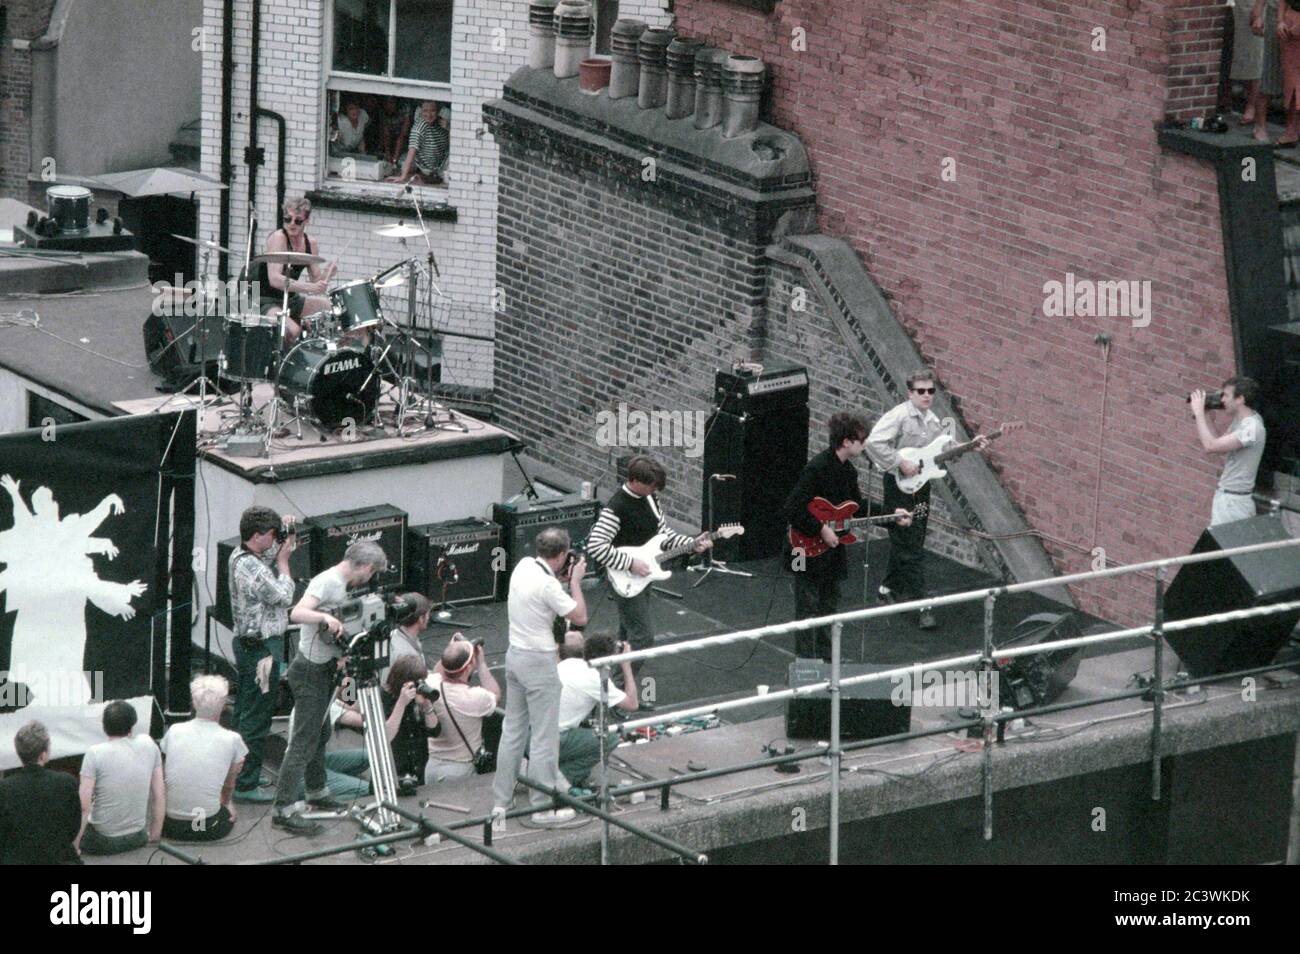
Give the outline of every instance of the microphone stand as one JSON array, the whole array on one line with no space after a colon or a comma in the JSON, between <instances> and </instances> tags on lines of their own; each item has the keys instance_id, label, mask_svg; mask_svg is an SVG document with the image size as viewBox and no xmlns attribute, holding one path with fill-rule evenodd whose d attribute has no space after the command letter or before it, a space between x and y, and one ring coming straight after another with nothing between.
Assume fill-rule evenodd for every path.
<instances>
[{"instance_id":1,"label":"microphone stand","mask_svg":"<svg viewBox=\"0 0 1300 954\"><path fill-rule=\"evenodd\" d=\"M446 598L448 585L459 582L458 572L454 564L444 558L439 559L435 572L435 576L441 583L440 601L433 607L430 616L430 623L434 625L441 625L456 628L472 628L477 624L453 619ZM451 579L447 578L446 573L450 573Z\"/></svg>"},{"instance_id":2,"label":"microphone stand","mask_svg":"<svg viewBox=\"0 0 1300 954\"><path fill-rule=\"evenodd\" d=\"M692 584L692 588L696 588L705 582L714 571L720 574L751 578L755 575L746 571L732 569L723 561L713 559L713 549L706 550L701 564L688 566L688 572L698 572L703 574L699 580ZM713 474L709 476L708 489L709 525L706 529L710 531L716 530L720 523L716 514L714 502L715 482L736 479L735 475L725 474Z\"/></svg>"}]
</instances>

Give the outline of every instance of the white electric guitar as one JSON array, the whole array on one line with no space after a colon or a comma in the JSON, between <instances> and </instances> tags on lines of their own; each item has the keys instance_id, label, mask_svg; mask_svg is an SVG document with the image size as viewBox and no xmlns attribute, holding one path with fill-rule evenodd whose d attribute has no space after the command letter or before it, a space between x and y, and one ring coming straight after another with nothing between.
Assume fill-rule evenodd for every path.
<instances>
[{"instance_id":1,"label":"white electric guitar","mask_svg":"<svg viewBox=\"0 0 1300 954\"><path fill-rule=\"evenodd\" d=\"M948 460L955 459L975 448L979 438L944 449L953 439L951 435L942 434L924 448L902 448L898 452L901 459L917 465L919 470L914 476L904 477L897 470L893 472L899 489L906 493L916 493L932 479L946 477L947 471L940 466ZM1004 434L1025 427L1021 420L1004 423L985 437L990 441L995 440Z\"/></svg>"},{"instance_id":2,"label":"white electric guitar","mask_svg":"<svg viewBox=\"0 0 1300 954\"><path fill-rule=\"evenodd\" d=\"M609 567L606 571L611 585L617 594L627 598L634 597L653 582L669 578L672 572L664 568L663 564L675 558L694 551L699 538L692 538L690 543L668 550L662 550L667 534L658 534L639 547L617 547L614 552L628 555L633 560L640 560L649 566L651 571L648 575L640 576L629 570L622 570ZM724 539L744 534L744 527L739 524L725 524L707 535L710 540Z\"/></svg>"}]
</instances>

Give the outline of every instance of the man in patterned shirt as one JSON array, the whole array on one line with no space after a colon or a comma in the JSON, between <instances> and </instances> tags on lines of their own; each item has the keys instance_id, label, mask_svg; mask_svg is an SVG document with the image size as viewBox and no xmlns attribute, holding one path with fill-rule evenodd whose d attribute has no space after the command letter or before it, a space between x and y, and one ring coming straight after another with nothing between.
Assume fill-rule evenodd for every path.
<instances>
[{"instance_id":1,"label":"man in patterned shirt","mask_svg":"<svg viewBox=\"0 0 1300 954\"><path fill-rule=\"evenodd\" d=\"M425 184L441 184L449 153L449 132L440 118L440 105L435 101L429 100L423 102L411 129L408 151L401 172L387 180L391 182Z\"/></svg>"},{"instance_id":2,"label":"man in patterned shirt","mask_svg":"<svg viewBox=\"0 0 1300 954\"><path fill-rule=\"evenodd\" d=\"M271 724L280 677L278 660L266 641L284 634L294 595L294 583L289 570L289 559L296 545L296 535L290 535L275 549L276 532L285 524L292 524L294 517L282 517L266 506L253 506L243 512L240 523L241 546L230 556L229 571L235 654L238 673L236 712L238 730L249 750L235 787L234 798L242 802L271 802L273 795L259 788L263 784L260 776L266 736Z\"/></svg>"}]
</instances>

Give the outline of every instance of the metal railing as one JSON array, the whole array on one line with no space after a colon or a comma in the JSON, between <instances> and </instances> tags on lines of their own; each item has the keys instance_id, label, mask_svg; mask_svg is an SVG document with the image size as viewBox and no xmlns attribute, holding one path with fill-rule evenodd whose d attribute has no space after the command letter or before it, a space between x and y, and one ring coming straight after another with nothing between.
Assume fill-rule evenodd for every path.
<instances>
[{"instance_id":1,"label":"metal railing","mask_svg":"<svg viewBox=\"0 0 1300 954\"><path fill-rule=\"evenodd\" d=\"M1168 623L1164 619L1165 574L1168 568L1300 546L1300 538L1265 543L995 587L765 626L604 657L590 661L600 672L601 697L597 725L600 749L601 864L610 863L611 798L640 791L660 790L662 809L667 810L670 789L689 782L815 758L830 759L829 863L839 864L840 778L844 752L950 732L964 728L982 728L982 770L985 841L993 836L993 749L995 732L1003 722L1028 715L1087 707L1150 694L1153 700L1151 742L1152 800L1160 800L1164 698L1168 691L1289 667L1287 663L1165 684L1163 673L1164 634L1300 610L1300 601L1226 612ZM672 778L610 788L608 773L608 689L612 666L826 627L831 631L830 677L826 682L662 713L615 724L620 733L659 724L672 719L730 710L822 693L830 695L831 721L829 748L766 759L722 769L677 775ZM843 687L975 664L989 677L998 668L995 661L1143 637L1153 637L1153 684L1142 689L1083 701L1005 713L994 711L992 695L981 700L979 719L844 746L841 737L841 691ZM994 610L998 597L1155 570L1153 623L1114 632L1058 640L1000 650L993 643ZM841 678L842 626L935 607L977 602L984 601L982 652L913 664L848 678ZM467 820L461 824L477 824L481 820Z\"/></svg>"}]
</instances>

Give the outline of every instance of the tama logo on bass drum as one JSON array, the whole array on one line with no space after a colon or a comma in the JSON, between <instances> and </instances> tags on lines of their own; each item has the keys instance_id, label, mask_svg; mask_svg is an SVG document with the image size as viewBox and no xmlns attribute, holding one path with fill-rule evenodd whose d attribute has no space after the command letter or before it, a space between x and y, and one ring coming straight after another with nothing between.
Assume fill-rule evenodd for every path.
<instances>
[{"instance_id":1,"label":"tama logo on bass drum","mask_svg":"<svg viewBox=\"0 0 1300 954\"><path fill-rule=\"evenodd\" d=\"M329 363L327 363L321 372L324 375L330 375L344 371L360 369L360 357L352 357Z\"/></svg>"}]
</instances>

